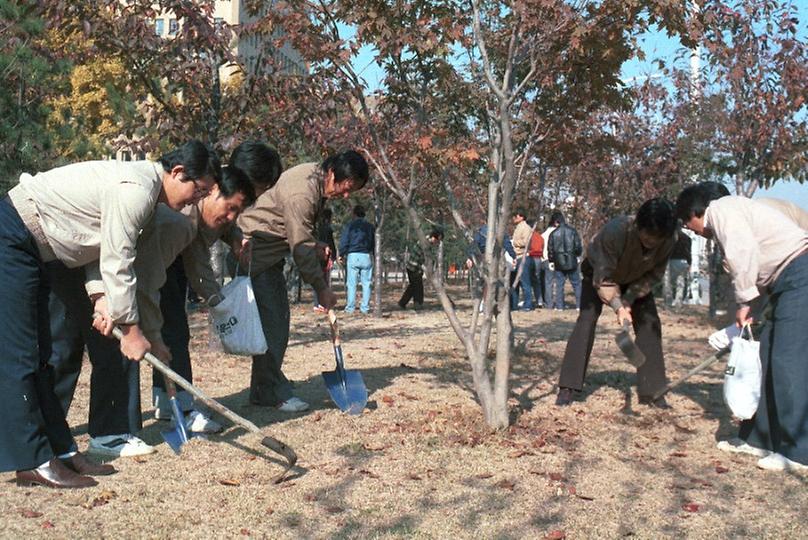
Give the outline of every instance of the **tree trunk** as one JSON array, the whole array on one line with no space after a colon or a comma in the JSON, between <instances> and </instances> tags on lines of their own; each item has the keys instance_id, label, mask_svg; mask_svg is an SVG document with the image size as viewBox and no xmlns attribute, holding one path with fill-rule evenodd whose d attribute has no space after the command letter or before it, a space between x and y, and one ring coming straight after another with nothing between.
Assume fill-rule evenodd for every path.
<instances>
[{"instance_id":1,"label":"tree trunk","mask_svg":"<svg viewBox=\"0 0 808 540\"><path fill-rule=\"evenodd\" d=\"M374 209L375 233L374 268L373 277L373 316L381 318L383 314L382 303L383 270L382 243L382 231L384 226L385 210L385 195L380 192L380 188L374 187L373 205Z\"/></svg>"}]
</instances>

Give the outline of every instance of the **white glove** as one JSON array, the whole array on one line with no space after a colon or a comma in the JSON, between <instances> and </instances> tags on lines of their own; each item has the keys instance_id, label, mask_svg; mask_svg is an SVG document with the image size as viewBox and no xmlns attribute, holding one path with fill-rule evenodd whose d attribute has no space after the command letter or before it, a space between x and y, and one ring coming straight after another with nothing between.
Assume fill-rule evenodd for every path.
<instances>
[{"instance_id":1,"label":"white glove","mask_svg":"<svg viewBox=\"0 0 808 540\"><path fill-rule=\"evenodd\" d=\"M730 347L733 338L740 336L742 330L733 324L710 335L707 342L716 350L721 350Z\"/></svg>"}]
</instances>

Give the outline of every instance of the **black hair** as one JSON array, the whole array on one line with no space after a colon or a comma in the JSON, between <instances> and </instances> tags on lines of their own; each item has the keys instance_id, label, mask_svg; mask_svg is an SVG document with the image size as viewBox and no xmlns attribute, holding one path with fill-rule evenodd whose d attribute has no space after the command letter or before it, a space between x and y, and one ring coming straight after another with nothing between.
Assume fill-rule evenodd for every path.
<instances>
[{"instance_id":1,"label":"black hair","mask_svg":"<svg viewBox=\"0 0 808 540\"><path fill-rule=\"evenodd\" d=\"M283 169L281 158L276 150L259 141L245 141L238 145L230 155L229 165L237 167L244 172L252 184L260 189L269 189L277 183Z\"/></svg>"},{"instance_id":2,"label":"black hair","mask_svg":"<svg viewBox=\"0 0 808 540\"><path fill-rule=\"evenodd\" d=\"M218 182L221 178L221 168L220 161L216 153L198 140L191 140L180 147L168 153L161 156L158 160L161 165L166 172L170 172L175 166L183 166L186 176L186 181L192 181L206 176L210 176Z\"/></svg>"},{"instance_id":3,"label":"black hair","mask_svg":"<svg viewBox=\"0 0 808 540\"><path fill-rule=\"evenodd\" d=\"M677 221L674 211L673 205L667 199L661 198L652 198L642 204L637 213L636 218L636 223L638 228L647 232L658 238L665 238L673 235L677 227Z\"/></svg>"},{"instance_id":4,"label":"black hair","mask_svg":"<svg viewBox=\"0 0 808 540\"><path fill-rule=\"evenodd\" d=\"M565 223L564 217L561 211L555 211L551 214L550 219L550 224L558 223L561 224Z\"/></svg>"},{"instance_id":5,"label":"black hair","mask_svg":"<svg viewBox=\"0 0 808 540\"><path fill-rule=\"evenodd\" d=\"M333 211L329 208L324 208L321 213L321 219L328 220L332 219L333 215Z\"/></svg>"},{"instance_id":6,"label":"black hair","mask_svg":"<svg viewBox=\"0 0 808 540\"><path fill-rule=\"evenodd\" d=\"M518 208L514 211L513 215L516 216L521 216L522 218L526 218L527 216L524 209L522 208Z\"/></svg>"},{"instance_id":7,"label":"black hair","mask_svg":"<svg viewBox=\"0 0 808 540\"><path fill-rule=\"evenodd\" d=\"M333 171L335 181L340 182L349 179L354 179L356 184L354 189L361 189L367 183L369 175L368 165L365 159L357 151L349 150L338 154L330 156L322 163L321 168L324 172Z\"/></svg>"},{"instance_id":8,"label":"black hair","mask_svg":"<svg viewBox=\"0 0 808 540\"><path fill-rule=\"evenodd\" d=\"M705 182L689 186L682 191L677 198L676 207L676 216L684 222L688 221L694 217L702 217L711 201L721 198L730 194L728 189L724 186L715 182Z\"/></svg>"},{"instance_id":9,"label":"black hair","mask_svg":"<svg viewBox=\"0 0 808 540\"><path fill-rule=\"evenodd\" d=\"M361 205L356 205L353 210L353 215L360 218L364 218L366 214L365 208Z\"/></svg>"},{"instance_id":10,"label":"black hair","mask_svg":"<svg viewBox=\"0 0 808 540\"><path fill-rule=\"evenodd\" d=\"M252 205L255 201L256 197L254 186L247 174L237 167L233 166L227 166L222 169L222 177L218 184L221 195L227 199L239 193L243 194L245 207Z\"/></svg>"}]
</instances>

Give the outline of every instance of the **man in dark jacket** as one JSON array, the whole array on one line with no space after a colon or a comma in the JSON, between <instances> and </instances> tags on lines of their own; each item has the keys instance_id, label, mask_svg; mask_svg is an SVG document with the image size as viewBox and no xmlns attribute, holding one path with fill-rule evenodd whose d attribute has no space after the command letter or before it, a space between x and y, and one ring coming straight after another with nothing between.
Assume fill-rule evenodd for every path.
<instances>
[{"instance_id":1,"label":"man in dark jacket","mask_svg":"<svg viewBox=\"0 0 808 540\"><path fill-rule=\"evenodd\" d=\"M371 294L371 284L373 268L373 255L375 251L375 227L365 220L365 208L358 204L353 211L354 219L343 228L340 240L340 258L346 265L346 277L347 299L345 313L352 313L355 309L355 302L357 279L361 280L362 288L362 298L360 309L362 313L368 314Z\"/></svg>"},{"instance_id":2,"label":"man in dark jacket","mask_svg":"<svg viewBox=\"0 0 808 540\"><path fill-rule=\"evenodd\" d=\"M415 309L420 309L423 305L424 296L423 277L425 258L419 239L415 238L409 247L407 256L406 269L408 280L408 286L405 290L398 304L401 309L405 309L411 298L413 300ZM433 229L427 239L430 246L437 246L443 238L443 233L437 229Z\"/></svg>"},{"instance_id":3,"label":"man in dark jacket","mask_svg":"<svg viewBox=\"0 0 808 540\"><path fill-rule=\"evenodd\" d=\"M569 405L573 398L573 391L581 391L594 342L596 325L605 303L616 312L618 325L632 324L636 334L636 344L646 357L646 361L638 369L638 393L640 402L661 408L669 408L663 397L655 401L651 398L666 382L661 337L661 326L652 291L653 287L662 280L668 260L676 240L676 220L671 202L658 198L644 202L636 216L620 216L608 221L590 242L582 268L584 276L580 314L567 344L560 374L557 406Z\"/></svg>"},{"instance_id":4,"label":"man in dark jacket","mask_svg":"<svg viewBox=\"0 0 808 540\"><path fill-rule=\"evenodd\" d=\"M682 230L680 232L668 265L668 274L666 284L665 299L667 304L673 307L681 306L685 296L685 292L692 260L691 248L692 242L689 236Z\"/></svg>"},{"instance_id":5,"label":"man in dark jacket","mask_svg":"<svg viewBox=\"0 0 808 540\"><path fill-rule=\"evenodd\" d=\"M553 265L554 277L556 285L556 294L553 308L557 310L564 310L564 283L568 278L574 290L576 301L576 308L580 308L581 300L581 280L578 268L578 259L583 251L580 236L574 228L566 224L562 212L555 211L551 217L551 222L558 225L549 237L548 250L548 261Z\"/></svg>"}]
</instances>

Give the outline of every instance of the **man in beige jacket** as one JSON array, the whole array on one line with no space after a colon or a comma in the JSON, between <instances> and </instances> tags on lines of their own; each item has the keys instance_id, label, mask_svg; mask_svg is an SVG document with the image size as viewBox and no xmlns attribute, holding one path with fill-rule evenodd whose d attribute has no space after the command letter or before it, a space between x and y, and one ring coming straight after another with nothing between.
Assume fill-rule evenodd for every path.
<instances>
[{"instance_id":1,"label":"man in beige jacket","mask_svg":"<svg viewBox=\"0 0 808 540\"><path fill-rule=\"evenodd\" d=\"M301 164L284 172L275 186L259 197L254 206L242 214L237 223L246 237L251 241L251 261L249 269L269 351L262 355L254 356L249 399L252 404L278 407L282 411L293 412L306 410L309 404L292 395L292 386L281 371L282 362L288 342L290 313L283 269L286 255L291 253L302 278L315 289L321 305L327 309L333 309L337 298L324 279L321 262L329 255L324 245L316 241L315 228L325 199L349 196L351 192L361 189L368 180L368 167L364 158L355 151L347 151L327 158L322 164L312 163Z\"/></svg>"},{"instance_id":2,"label":"man in beige jacket","mask_svg":"<svg viewBox=\"0 0 808 540\"><path fill-rule=\"evenodd\" d=\"M17 484L72 488L96 485L93 479L79 473L100 474L111 472L80 458L54 391L48 363L50 352L48 301L49 279L45 263L58 261L68 267L87 266L88 292L95 301L103 291L105 297L93 306L103 315L97 327L108 335L116 323L125 333L120 347L125 357L139 361L151 346L138 325L134 263L138 236L151 217L158 201L178 210L206 195L220 174L218 158L201 143L193 141L155 161L128 162L96 161L65 166L32 176L23 174L19 183L0 204L0 264L5 270L0 276L0 317L9 323L0 328L0 340L6 349L0 364L0 399L5 419L0 425L0 470L17 470Z\"/></svg>"}]
</instances>

